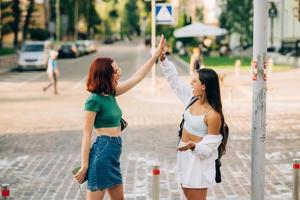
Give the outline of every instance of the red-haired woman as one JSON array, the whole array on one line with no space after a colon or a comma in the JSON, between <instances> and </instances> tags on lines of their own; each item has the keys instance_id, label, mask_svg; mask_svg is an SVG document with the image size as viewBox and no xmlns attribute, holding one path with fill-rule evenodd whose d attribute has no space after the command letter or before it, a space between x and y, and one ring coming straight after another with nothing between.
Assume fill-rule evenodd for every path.
<instances>
[{"instance_id":1,"label":"red-haired woman","mask_svg":"<svg viewBox=\"0 0 300 200\"><path fill-rule=\"evenodd\" d=\"M120 121L122 116L122 112L116 101L115 97L120 95L126 92L132 88L144 78L150 70L153 65L162 53L165 41L162 35L158 47L151 58L133 75L128 79L122 83L118 83L121 76L121 69L115 61L110 58L97 58L92 64L89 72L87 84L87 90L91 93L85 104L85 117L82 141L81 160L81 169L73 176L80 184L87 178L87 200L102 200L105 192L107 190L111 199L116 200L120 200L124 199L124 195L120 167L120 157L122 147ZM95 128L97 137L91 149L91 138L93 127Z\"/></svg>"}]
</instances>

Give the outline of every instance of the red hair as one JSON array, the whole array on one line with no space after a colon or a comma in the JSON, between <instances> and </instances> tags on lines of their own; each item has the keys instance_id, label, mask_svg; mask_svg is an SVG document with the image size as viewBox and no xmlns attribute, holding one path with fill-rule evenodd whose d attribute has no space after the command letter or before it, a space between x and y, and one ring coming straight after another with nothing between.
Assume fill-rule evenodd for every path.
<instances>
[{"instance_id":1,"label":"red hair","mask_svg":"<svg viewBox=\"0 0 300 200\"><path fill-rule=\"evenodd\" d=\"M110 95L115 93L115 89L112 83L113 71L114 73L112 65L113 61L111 58L96 58L92 63L88 74L87 85L87 89L89 92L101 94L102 93Z\"/></svg>"}]
</instances>

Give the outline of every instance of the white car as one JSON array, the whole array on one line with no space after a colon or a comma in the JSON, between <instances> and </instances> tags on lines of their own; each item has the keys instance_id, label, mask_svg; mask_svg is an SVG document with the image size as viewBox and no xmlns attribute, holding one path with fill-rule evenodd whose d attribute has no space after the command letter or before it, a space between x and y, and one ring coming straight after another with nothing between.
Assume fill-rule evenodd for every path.
<instances>
[{"instance_id":1,"label":"white car","mask_svg":"<svg viewBox=\"0 0 300 200\"><path fill-rule=\"evenodd\" d=\"M28 69L45 69L47 68L47 64L51 47L51 42L47 41L27 41L22 47L21 51L19 51L19 59L18 63L19 69L23 70Z\"/></svg>"}]
</instances>

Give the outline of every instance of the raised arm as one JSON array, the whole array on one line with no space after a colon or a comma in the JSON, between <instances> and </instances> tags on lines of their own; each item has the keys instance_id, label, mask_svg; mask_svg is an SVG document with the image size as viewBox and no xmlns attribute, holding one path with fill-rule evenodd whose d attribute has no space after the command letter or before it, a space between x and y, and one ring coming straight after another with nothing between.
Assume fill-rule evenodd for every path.
<instances>
[{"instance_id":1,"label":"raised arm","mask_svg":"<svg viewBox=\"0 0 300 200\"><path fill-rule=\"evenodd\" d=\"M160 57L161 63L161 67L165 77L167 81L173 90L176 94L179 99L186 105L188 104L192 97L192 87L188 84L184 82L179 78L178 73L174 64L171 62L163 55L164 56Z\"/></svg>"},{"instance_id":2,"label":"raised arm","mask_svg":"<svg viewBox=\"0 0 300 200\"><path fill-rule=\"evenodd\" d=\"M143 79L148 73L156 61L160 56L163 52L165 44L165 39L163 35L162 35L157 49L152 56L138 71L125 81L121 83L120 82L116 88L116 96L120 95L126 92L132 88L141 81L143 80Z\"/></svg>"}]
</instances>

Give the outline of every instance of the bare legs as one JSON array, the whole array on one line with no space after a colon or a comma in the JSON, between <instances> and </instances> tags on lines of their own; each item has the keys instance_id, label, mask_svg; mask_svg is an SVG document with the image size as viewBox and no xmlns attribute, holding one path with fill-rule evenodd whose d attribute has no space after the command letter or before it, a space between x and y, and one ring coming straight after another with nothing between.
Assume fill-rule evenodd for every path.
<instances>
[{"instance_id":1,"label":"bare legs","mask_svg":"<svg viewBox=\"0 0 300 200\"><path fill-rule=\"evenodd\" d=\"M109 196L111 200L124 200L124 198L123 185L120 185L107 189ZM103 200L104 196L106 190L100 191L102 190L98 190L94 192L92 192L88 190L87 195L87 200Z\"/></svg>"},{"instance_id":2,"label":"bare legs","mask_svg":"<svg viewBox=\"0 0 300 200\"><path fill-rule=\"evenodd\" d=\"M206 200L207 194L207 188L199 189L186 188L182 188L185 195L187 199L188 200Z\"/></svg>"},{"instance_id":3,"label":"bare legs","mask_svg":"<svg viewBox=\"0 0 300 200\"><path fill-rule=\"evenodd\" d=\"M58 94L57 87L57 77L55 73L53 73L52 76L49 76L50 81L51 81L47 86L43 88L44 93L45 92L53 85L54 87L54 94Z\"/></svg>"}]
</instances>

